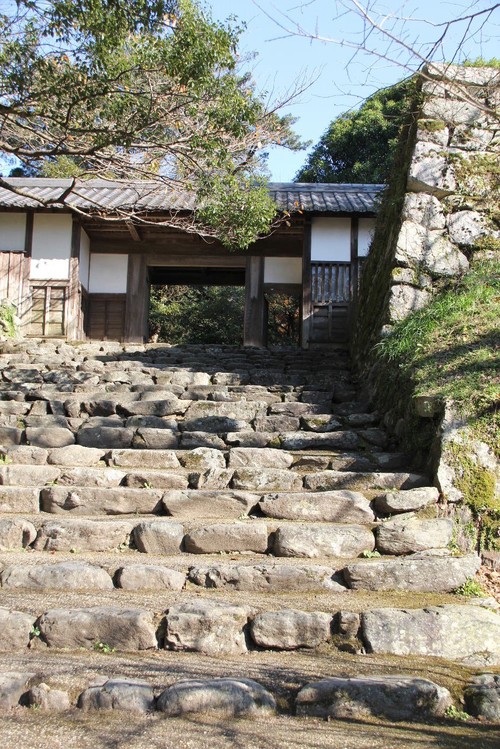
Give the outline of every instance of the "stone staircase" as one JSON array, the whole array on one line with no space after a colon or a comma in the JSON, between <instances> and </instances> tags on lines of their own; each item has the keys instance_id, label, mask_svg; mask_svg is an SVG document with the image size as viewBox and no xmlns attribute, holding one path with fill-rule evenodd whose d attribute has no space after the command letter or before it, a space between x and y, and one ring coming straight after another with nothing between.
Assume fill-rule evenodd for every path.
<instances>
[{"instance_id":1,"label":"stone staircase","mask_svg":"<svg viewBox=\"0 0 500 749\"><path fill-rule=\"evenodd\" d=\"M453 525L440 511L438 492L389 439L377 414L357 398L345 350L267 351L216 346L125 346L111 343L74 345L34 340L4 345L0 358L0 580L1 586L0 649L11 672L28 675L13 687L16 697L35 691L37 704L48 702L62 679L51 666L51 654L66 649L75 654L86 674L96 653L105 656L109 680L124 672L119 653L157 652L182 671L182 660L194 652L209 658L232 659L227 675L244 679L248 670L239 656L267 653L271 661L287 650L351 655L351 670L368 654L422 658L436 656L473 667L500 666L500 618L490 605L471 605L452 593L478 572L478 556L452 554ZM302 696L300 713L321 714L302 705L319 702ZM79 693L90 685L88 675L70 689ZM41 692L39 682L52 684Z\"/></svg>"}]
</instances>

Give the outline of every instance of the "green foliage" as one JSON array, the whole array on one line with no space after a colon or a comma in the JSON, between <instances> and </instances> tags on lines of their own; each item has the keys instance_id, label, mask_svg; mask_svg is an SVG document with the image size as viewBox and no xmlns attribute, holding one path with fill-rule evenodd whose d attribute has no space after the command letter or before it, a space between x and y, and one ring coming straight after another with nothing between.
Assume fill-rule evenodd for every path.
<instances>
[{"instance_id":1,"label":"green foliage","mask_svg":"<svg viewBox=\"0 0 500 749\"><path fill-rule=\"evenodd\" d=\"M12 338L17 334L16 322L16 308L12 303L5 302L0 305L0 330L2 330L7 337Z\"/></svg>"},{"instance_id":2,"label":"green foliage","mask_svg":"<svg viewBox=\"0 0 500 749\"><path fill-rule=\"evenodd\" d=\"M385 373L392 372L395 379L407 382L414 395L442 396L453 400L456 408L467 419L477 435L498 452L498 395L497 378L498 320L500 316L500 260L496 257L485 261L473 263L470 272L443 291L425 308L412 314L395 326L391 333L376 348L376 355ZM394 381L390 384L397 390L401 388Z\"/></svg>"},{"instance_id":3,"label":"green foliage","mask_svg":"<svg viewBox=\"0 0 500 749\"><path fill-rule=\"evenodd\" d=\"M452 720L457 721L468 721L472 717L468 713L457 708L453 705L450 705L445 712L445 717Z\"/></svg>"},{"instance_id":4,"label":"green foliage","mask_svg":"<svg viewBox=\"0 0 500 749\"><path fill-rule=\"evenodd\" d=\"M189 343L198 344L204 343L238 345L242 344L244 300L244 289L240 287L193 286L152 288L150 308L150 328L152 333L158 336L158 341L179 344Z\"/></svg>"},{"instance_id":5,"label":"green foliage","mask_svg":"<svg viewBox=\"0 0 500 749\"><path fill-rule=\"evenodd\" d=\"M411 98L414 93L414 83L412 79L407 79L393 86L374 93L357 111L344 113L332 122L309 157L305 165L296 176L296 180L305 182L364 183L382 183L387 180L394 155L401 127L407 118Z\"/></svg>"},{"instance_id":6,"label":"green foliage","mask_svg":"<svg viewBox=\"0 0 500 749\"><path fill-rule=\"evenodd\" d=\"M81 174L120 179L146 179L158 188L184 196L189 193L196 208L191 229L220 239L226 246L245 248L270 226L276 211L263 185L264 149L274 143L296 149L300 144L292 132L290 118L280 117L264 98L256 95L249 75L240 73L237 51L240 30L233 22L217 23L193 0L83 0L77 3L66 0L20 0L9 5L10 14L0 14L0 70L2 109L1 154L20 159L27 169L34 168L46 175L75 176ZM170 224L185 226L186 218L171 214Z\"/></svg>"},{"instance_id":7,"label":"green foliage","mask_svg":"<svg viewBox=\"0 0 500 749\"><path fill-rule=\"evenodd\" d=\"M464 583L453 591L455 594L464 596L465 597L484 597L485 594L479 582L472 578L468 578Z\"/></svg>"},{"instance_id":8,"label":"green foliage","mask_svg":"<svg viewBox=\"0 0 500 749\"><path fill-rule=\"evenodd\" d=\"M93 646L94 651L99 652L105 654L110 654L115 652L115 648L112 647L106 643L100 642L96 642Z\"/></svg>"}]
</instances>

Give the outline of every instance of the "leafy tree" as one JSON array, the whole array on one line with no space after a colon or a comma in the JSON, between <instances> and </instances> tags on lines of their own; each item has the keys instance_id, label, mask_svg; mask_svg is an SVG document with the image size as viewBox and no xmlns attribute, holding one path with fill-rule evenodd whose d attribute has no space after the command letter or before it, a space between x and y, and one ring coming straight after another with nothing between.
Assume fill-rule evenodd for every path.
<instances>
[{"instance_id":1,"label":"leafy tree","mask_svg":"<svg viewBox=\"0 0 500 749\"><path fill-rule=\"evenodd\" d=\"M164 223L222 239L225 244L244 247L268 229L276 210L264 187L262 149L275 142L295 149L298 145L289 118L281 117L256 94L250 76L239 72L237 50L239 30L233 23L216 23L192 0L18 0L8 6L13 12L0 15L0 154L18 159L28 167L64 170L73 179L62 197L70 207L76 176L109 176L116 180L144 179L152 189L174 194L179 208L197 206L193 214L174 210ZM131 207L128 215L144 222L145 216ZM0 185L21 192L3 179Z\"/></svg>"},{"instance_id":2,"label":"leafy tree","mask_svg":"<svg viewBox=\"0 0 500 749\"><path fill-rule=\"evenodd\" d=\"M394 153L400 128L406 118L413 88L413 79L408 79L389 88L378 91L368 99L359 110L342 114L332 122L310 155L306 163L296 176L296 181L309 182L358 183L382 183L387 179Z\"/></svg>"}]
</instances>

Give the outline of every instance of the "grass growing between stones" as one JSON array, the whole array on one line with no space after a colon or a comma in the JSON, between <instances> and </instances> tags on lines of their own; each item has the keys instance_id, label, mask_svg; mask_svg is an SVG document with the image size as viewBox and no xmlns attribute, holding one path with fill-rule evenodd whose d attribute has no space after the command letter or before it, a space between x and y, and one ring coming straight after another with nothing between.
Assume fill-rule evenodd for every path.
<instances>
[{"instance_id":1,"label":"grass growing between stones","mask_svg":"<svg viewBox=\"0 0 500 749\"><path fill-rule=\"evenodd\" d=\"M489 444L498 455L500 450L498 420L499 381L498 370L498 350L499 342L498 321L500 317L500 260L497 258L472 264L471 271L454 285L441 292L428 307L411 315L395 327L389 336L377 346L377 356L381 364L389 363L393 388L399 378L410 382L414 395L438 396L452 399L459 414L465 418L476 436Z\"/></svg>"}]
</instances>

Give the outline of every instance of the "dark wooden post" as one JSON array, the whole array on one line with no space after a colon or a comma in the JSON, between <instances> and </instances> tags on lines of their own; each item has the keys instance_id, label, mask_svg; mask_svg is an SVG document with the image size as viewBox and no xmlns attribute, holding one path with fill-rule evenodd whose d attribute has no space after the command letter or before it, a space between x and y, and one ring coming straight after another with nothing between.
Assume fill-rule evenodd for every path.
<instances>
[{"instance_id":1,"label":"dark wooden post","mask_svg":"<svg viewBox=\"0 0 500 749\"><path fill-rule=\"evenodd\" d=\"M29 210L26 215L24 254L22 276L20 280L19 299L17 314L21 322L21 328L25 329L29 326L31 315L31 303L30 284L31 262L33 238L34 214L34 210Z\"/></svg>"},{"instance_id":2,"label":"dark wooden post","mask_svg":"<svg viewBox=\"0 0 500 749\"><path fill-rule=\"evenodd\" d=\"M359 270L358 253L359 223L359 219L356 217L352 217L351 220L350 245L350 261L351 265L350 272L350 300L351 304L356 303L359 281L358 274Z\"/></svg>"},{"instance_id":3,"label":"dark wooden post","mask_svg":"<svg viewBox=\"0 0 500 749\"><path fill-rule=\"evenodd\" d=\"M247 257L245 284L244 344L244 346L252 346L262 348L266 346L265 313L264 282L264 267L265 257Z\"/></svg>"},{"instance_id":4,"label":"dark wooden post","mask_svg":"<svg viewBox=\"0 0 500 749\"><path fill-rule=\"evenodd\" d=\"M308 348L311 335L312 315L313 314L312 305L311 278L312 278L311 269L311 236L312 230L310 216L305 221L303 243L302 270L302 293L301 316L301 344L302 348Z\"/></svg>"},{"instance_id":5,"label":"dark wooden post","mask_svg":"<svg viewBox=\"0 0 500 749\"><path fill-rule=\"evenodd\" d=\"M349 293L348 320L349 330L351 330L355 313L355 309L357 304L359 280L359 260L358 256L359 246L359 221L358 217L351 217L351 223L350 262L350 278Z\"/></svg>"},{"instance_id":6,"label":"dark wooden post","mask_svg":"<svg viewBox=\"0 0 500 749\"><path fill-rule=\"evenodd\" d=\"M69 340L80 340L84 337L83 332L81 301L81 293L79 277L80 246L81 238L81 227L77 218L73 217L71 244L71 251L69 273L68 295L66 301L66 310L65 319L66 335Z\"/></svg>"},{"instance_id":7,"label":"dark wooden post","mask_svg":"<svg viewBox=\"0 0 500 749\"><path fill-rule=\"evenodd\" d=\"M128 258L127 296L126 301L124 332L124 338L125 342L140 343L147 339L148 332L147 328L148 320L148 311L149 301L148 297L147 270L144 256L140 254L130 254Z\"/></svg>"}]
</instances>

